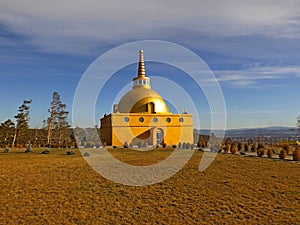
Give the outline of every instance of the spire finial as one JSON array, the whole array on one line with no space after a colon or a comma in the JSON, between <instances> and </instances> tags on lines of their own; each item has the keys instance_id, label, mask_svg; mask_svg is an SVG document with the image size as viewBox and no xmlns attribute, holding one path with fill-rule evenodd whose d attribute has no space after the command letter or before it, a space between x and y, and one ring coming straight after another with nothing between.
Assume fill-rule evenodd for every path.
<instances>
[{"instance_id":1,"label":"spire finial","mask_svg":"<svg viewBox=\"0 0 300 225\"><path fill-rule=\"evenodd\" d=\"M139 54L139 62L138 73L138 77L144 77L146 76L144 62L143 51L144 50L140 49Z\"/></svg>"}]
</instances>

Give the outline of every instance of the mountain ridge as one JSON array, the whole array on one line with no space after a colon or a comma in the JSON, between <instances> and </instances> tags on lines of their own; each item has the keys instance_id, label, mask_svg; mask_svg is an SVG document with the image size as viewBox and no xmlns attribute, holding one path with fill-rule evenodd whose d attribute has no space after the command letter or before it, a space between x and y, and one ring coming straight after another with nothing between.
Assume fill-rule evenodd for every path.
<instances>
[{"instance_id":1,"label":"mountain ridge","mask_svg":"<svg viewBox=\"0 0 300 225\"><path fill-rule=\"evenodd\" d=\"M226 137L248 137L248 138L260 136L266 136L284 138L295 138L300 137L300 129L296 127L275 126L268 126L270 127L249 128L238 128L225 130L225 138ZM212 130L206 129L201 129L200 128L199 133L203 135L210 135L211 131ZM220 136L224 131L222 130L215 130L211 133L213 133L218 136Z\"/></svg>"}]
</instances>

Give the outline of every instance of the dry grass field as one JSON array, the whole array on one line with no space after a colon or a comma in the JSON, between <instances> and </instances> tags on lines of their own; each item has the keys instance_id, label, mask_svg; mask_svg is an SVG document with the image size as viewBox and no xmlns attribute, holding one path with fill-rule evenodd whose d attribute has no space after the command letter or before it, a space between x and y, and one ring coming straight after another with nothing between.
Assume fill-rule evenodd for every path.
<instances>
[{"instance_id":1,"label":"dry grass field","mask_svg":"<svg viewBox=\"0 0 300 225\"><path fill-rule=\"evenodd\" d=\"M65 150L52 150L50 154L44 155L37 151L30 153L16 152L0 153L0 224L124 224L267 224L300 224L300 163L254 157L248 157L226 154L219 154L213 163L203 172L198 172L198 165L203 154L196 151L187 165L174 176L163 182L154 185L141 187L124 186L105 179L95 172L86 162L78 150L75 155L67 156ZM166 150L146 152L136 152L128 149L118 150L112 148L111 152L118 158L131 164L142 165L150 164L160 160L169 155L171 150Z\"/></svg>"}]
</instances>

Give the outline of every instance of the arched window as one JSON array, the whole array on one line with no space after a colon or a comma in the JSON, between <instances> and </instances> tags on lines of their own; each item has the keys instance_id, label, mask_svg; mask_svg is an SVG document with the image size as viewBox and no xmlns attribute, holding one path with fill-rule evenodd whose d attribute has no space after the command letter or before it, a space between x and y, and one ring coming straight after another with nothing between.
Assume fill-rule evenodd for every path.
<instances>
[{"instance_id":1,"label":"arched window","mask_svg":"<svg viewBox=\"0 0 300 225\"><path fill-rule=\"evenodd\" d=\"M153 102L151 102L147 104L147 112L151 113L155 113L155 106Z\"/></svg>"}]
</instances>

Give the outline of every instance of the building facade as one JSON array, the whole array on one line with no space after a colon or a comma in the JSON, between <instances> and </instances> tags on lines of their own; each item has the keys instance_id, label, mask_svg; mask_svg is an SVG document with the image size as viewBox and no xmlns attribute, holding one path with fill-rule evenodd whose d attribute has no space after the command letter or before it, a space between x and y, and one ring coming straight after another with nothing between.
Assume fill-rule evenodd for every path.
<instances>
[{"instance_id":1,"label":"building facade","mask_svg":"<svg viewBox=\"0 0 300 225\"><path fill-rule=\"evenodd\" d=\"M122 146L126 144L131 145L157 145L161 144L172 145L176 145L186 143L193 144L193 120L192 115L185 112L181 114L174 114L170 113L166 104L162 97L158 93L151 89L150 78L146 76L144 62L143 51L140 49L140 53L137 78L136 76L133 80L133 88L123 96L118 103L113 106L113 113L106 115L100 119L100 137L103 144L114 146Z\"/></svg>"}]
</instances>

